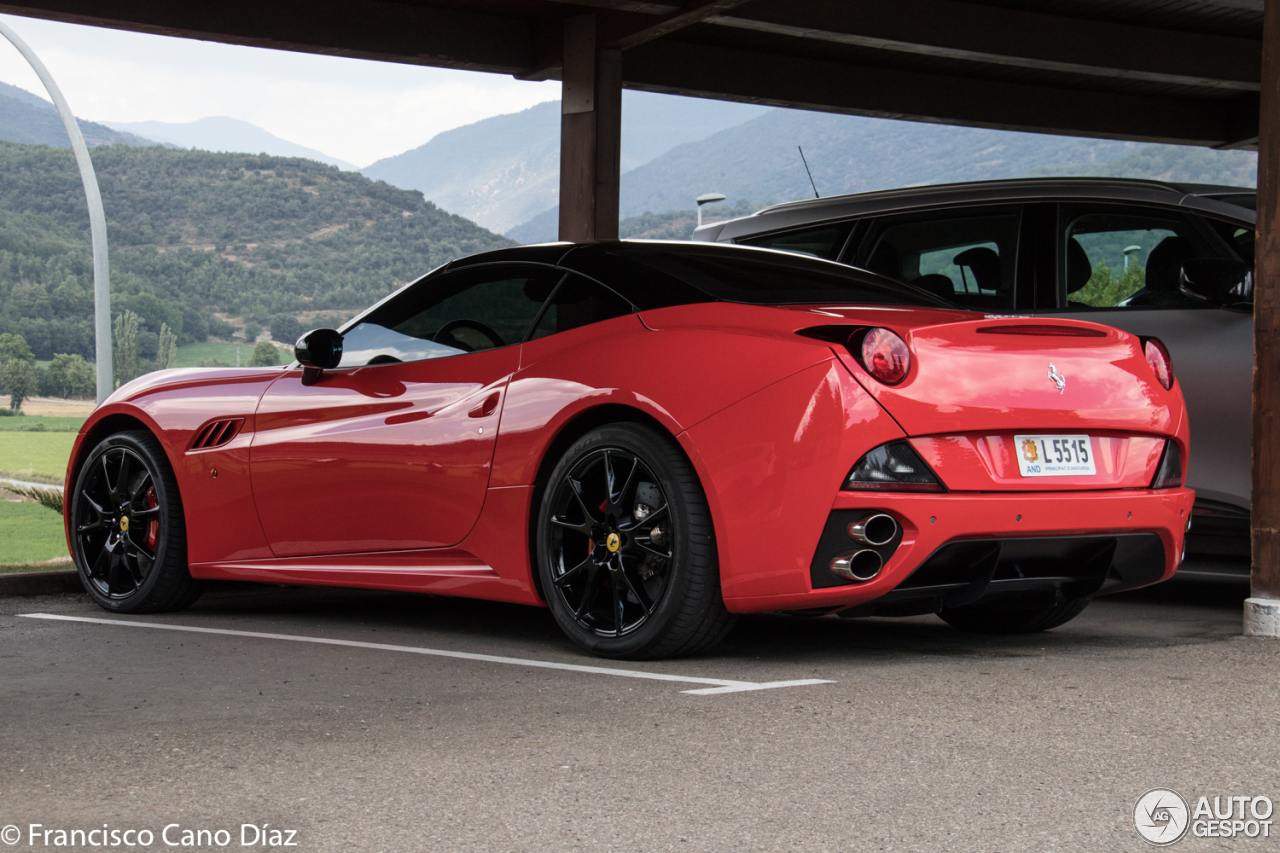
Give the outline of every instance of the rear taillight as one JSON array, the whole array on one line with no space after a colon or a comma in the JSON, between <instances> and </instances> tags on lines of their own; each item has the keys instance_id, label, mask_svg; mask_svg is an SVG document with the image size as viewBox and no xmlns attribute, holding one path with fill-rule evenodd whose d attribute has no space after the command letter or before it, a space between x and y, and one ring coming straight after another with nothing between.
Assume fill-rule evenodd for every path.
<instances>
[{"instance_id":1,"label":"rear taillight","mask_svg":"<svg viewBox=\"0 0 1280 853\"><path fill-rule=\"evenodd\" d=\"M906 441L896 441L875 448L864 455L848 474L843 489L855 491L920 491L941 492L945 490L941 482L929 467Z\"/></svg>"},{"instance_id":2,"label":"rear taillight","mask_svg":"<svg viewBox=\"0 0 1280 853\"><path fill-rule=\"evenodd\" d=\"M1173 382L1173 372L1170 358L1167 350L1158 338L1142 338L1145 358L1162 386L1166 389L1171 389Z\"/></svg>"},{"instance_id":3,"label":"rear taillight","mask_svg":"<svg viewBox=\"0 0 1280 853\"><path fill-rule=\"evenodd\" d=\"M884 328L872 328L866 332L862 339L860 350L860 363L875 378L884 384L893 385L900 383L906 376L910 368L910 352L905 342L896 333Z\"/></svg>"},{"instance_id":4,"label":"rear taillight","mask_svg":"<svg viewBox=\"0 0 1280 853\"><path fill-rule=\"evenodd\" d=\"M1165 442L1165 448L1156 474L1151 485L1152 489L1180 488L1183 483L1182 463L1180 450L1176 442L1170 440Z\"/></svg>"}]
</instances>

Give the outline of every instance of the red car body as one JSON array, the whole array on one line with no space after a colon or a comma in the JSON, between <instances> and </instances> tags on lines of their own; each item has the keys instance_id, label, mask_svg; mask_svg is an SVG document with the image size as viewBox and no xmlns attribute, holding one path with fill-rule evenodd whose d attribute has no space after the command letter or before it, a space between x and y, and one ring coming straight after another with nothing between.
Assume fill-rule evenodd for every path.
<instances>
[{"instance_id":1,"label":"red car body","mask_svg":"<svg viewBox=\"0 0 1280 853\"><path fill-rule=\"evenodd\" d=\"M713 517L724 603L731 612L840 610L893 613L893 594L935 555L969 542L1072 542L1145 533L1145 568L1129 573L1119 556L1090 594L1152 583L1175 574L1194 496L1188 488L1151 488L1167 440L1187 459L1189 435L1180 389L1161 387L1135 335L1080 321L996 317L927 306L755 305L707 302L639 311L534 340L451 358L338 369L307 386L301 368L181 369L149 374L122 387L92 413L77 439L65 483L70 495L87 452L100 437L121 429L146 429L159 440L176 477L187 522L187 557L192 577L402 590L542 605L531 539L539 479L568 440L589 425L639 418L674 436L697 472ZM821 540L840 512L888 511L901 526L901 539L877 576L863 583L829 583L821 573ZM905 439L945 484L945 492L843 491L850 470L869 450ZM1015 433L1089 435L1097 474L1033 479L1019 476ZM908 343L911 369L900 385L882 384L846 346L801 331L833 327L890 329ZM1051 369L1067 379L1063 389L1046 375Z\"/></svg>"}]
</instances>

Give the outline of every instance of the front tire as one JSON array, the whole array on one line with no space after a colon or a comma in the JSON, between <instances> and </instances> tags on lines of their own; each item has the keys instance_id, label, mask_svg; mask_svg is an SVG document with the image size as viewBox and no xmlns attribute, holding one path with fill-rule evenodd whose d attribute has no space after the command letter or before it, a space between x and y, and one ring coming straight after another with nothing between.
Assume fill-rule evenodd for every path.
<instances>
[{"instance_id":1,"label":"front tire","mask_svg":"<svg viewBox=\"0 0 1280 853\"><path fill-rule=\"evenodd\" d=\"M176 479L159 442L147 431L126 431L108 436L89 453L78 475L69 508L72 554L83 585L97 604L108 611L124 613L144 613L178 610L190 605L200 596L200 585L188 574L184 516Z\"/></svg>"},{"instance_id":2,"label":"front tire","mask_svg":"<svg viewBox=\"0 0 1280 853\"><path fill-rule=\"evenodd\" d=\"M1015 609L984 608L972 605L951 609L944 609L937 615L950 625L961 630L989 634L1010 634L1035 633L1058 627L1079 615L1089 603L1088 598L1048 607Z\"/></svg>"},{"instance_id":3,"label":"front tire","mask_svg":"<svg viewBox=\"0 0 1280 853\"><path fill-rule=\"evenodd\" d=\"M571 445L549 477L537 520L538 571L547 602L559 626L577 645L599 656L623 659L650 659L695 654L717 644L735 622L721 598L714 533L706 498L693 467L670 437L646 425L623 423L598 428Z\"/></svg>"}]
</instances>

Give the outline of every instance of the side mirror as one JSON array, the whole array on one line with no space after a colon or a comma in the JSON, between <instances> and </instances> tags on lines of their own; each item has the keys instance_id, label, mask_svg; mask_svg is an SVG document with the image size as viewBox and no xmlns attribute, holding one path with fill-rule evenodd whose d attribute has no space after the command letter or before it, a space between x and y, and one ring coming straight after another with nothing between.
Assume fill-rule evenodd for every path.
<instances>
[{"instance_id":1,"label":"side mirror","mask_svg":"<svg viewBox=\"0 0 1280 853\"><path fill-rule=\"evenodd\" d=\"M319 381L324 369L333 369L339 365L343 352L343 336L333 329L316 329L306 333L297 340L294 351L295 360L303 366L303 385L312 385Z\"/></svg>"},{"instance_id":2,"label":"side mirror","mask_svg":"<svg viewBox=\"0 0 1280 853\"><path fill-rule=\"evenodd\" d=\"M1252 304L1253 299L1253 287L1252 270L1245 264L1239 261L1216 258L1193 258L1184 262L1180 277L1180 289L1182 293L1200 301L1218 305Z\"/></svg>"}]
</instances>

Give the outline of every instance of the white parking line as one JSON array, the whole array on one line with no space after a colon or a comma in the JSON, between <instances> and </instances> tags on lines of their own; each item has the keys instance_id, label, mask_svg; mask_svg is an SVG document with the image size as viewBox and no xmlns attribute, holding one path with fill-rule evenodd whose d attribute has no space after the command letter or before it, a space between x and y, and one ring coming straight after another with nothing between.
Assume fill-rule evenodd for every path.
<instances>
[{"instance_id":1,"label":"white parking line","mask_svg":"<svg viewBox=\"0 0 1280 853\"><path fill-rule=\"evenodd\" d=\"M19 614L25 618L132 627L240 637L300 642L347 647L401 652L482 662L583 673L681 683L710 685L702 688L679 691L690 695L712 695L832 683L834 681L819 679L806 679L758 683L754 682L686 676L565 663L416 647L286 634L255 632L136 621L36 613Z\"/></svg>"}]
</instances>

